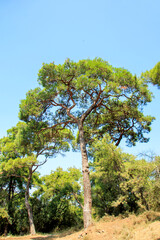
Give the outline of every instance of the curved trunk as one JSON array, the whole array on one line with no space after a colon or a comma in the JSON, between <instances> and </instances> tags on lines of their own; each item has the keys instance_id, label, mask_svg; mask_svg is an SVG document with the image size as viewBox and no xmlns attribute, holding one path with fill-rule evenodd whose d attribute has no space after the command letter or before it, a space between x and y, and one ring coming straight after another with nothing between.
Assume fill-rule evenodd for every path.
<instances>
[{"instance_id":1,"label":"curved trunk","mask_svg":"<svg viewBox=\"0 0 160 240\"><path fill-rule=\"evenodd\" d=\"M83 125L80 121L78 125L79 130L79 134L80 144L82 159L82 166L83 178L84 196L84 201L83 214L84 224L84 228L87 228L91 223L91 218L92 202L91 189L91 185L89 177L89 169L88 158L86 149L86 145L84 137Z\"/></svg>"},{"instance_id":2,"label":"curved trunk","mask_svg":"<svg viewBox=\"0 0 160 240\"><path fill-rule=\"evenodd\" d=\"M31 181L32 173L32 169L30 166L29 171L29 175L28 179L27 184L25 195L25 204L27 209L29 221L30 229L30 233L31 235L35 235L36 233L34 224L33 217L32 209L29 203L29 186Z\"/></svg>"}]
</instances>

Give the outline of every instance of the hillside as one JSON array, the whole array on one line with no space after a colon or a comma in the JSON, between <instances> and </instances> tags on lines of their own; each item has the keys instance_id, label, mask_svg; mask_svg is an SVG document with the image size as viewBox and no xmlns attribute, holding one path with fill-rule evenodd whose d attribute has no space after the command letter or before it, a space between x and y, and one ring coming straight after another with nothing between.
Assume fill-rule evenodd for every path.
<instances>
[{"instance_id":1,"label":"hillside","mask_svg":"<svg viewBox=\"0 0 160 240\"><path fill-rule=\"evenodd\" d=\"M117 217L111 217L107 216L103 217L100 221L95 223L85 231L82 230L78 232L73 232L72 230L65 232L61 233L57 233L49 235L37 235L33 236L13 237L1 237L0 240L55 240L59 239L64 240L76 240L80 239L87 240L160 240L160 213L150 212L146 212L139 216L131 215L127 218Z\"/></svg>"}]
</instances>

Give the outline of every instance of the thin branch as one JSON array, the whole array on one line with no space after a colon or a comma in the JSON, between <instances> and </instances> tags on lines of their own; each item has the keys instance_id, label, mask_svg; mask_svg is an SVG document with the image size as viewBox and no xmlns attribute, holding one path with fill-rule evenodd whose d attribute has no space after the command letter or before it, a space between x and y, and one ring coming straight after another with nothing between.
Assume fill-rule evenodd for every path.
<instances>
[{"instance_id":1,"label":"thin branch","mask_svg":"<svg viewBox=\"0 0 160 240\"><path fill-rule=\"evenodd\" d=\"M78 120L77 118L73 116L70 112L76 105L76 104L73 98L73 94L69 89L68 87L67 92L69 93L71 101L72 101L73 105L69 108L67 110L67 115L71 118L75 120L76 123Z\"/></svg>"},{"instance_id":2,"label":"thin branch","mask_svg":"<svg viewBox=\"0 0 160 240\"><path fill-rule=\"evenodd\" d=\"M53 129L60 125L63 125L64 124L63 130L67 125L67 124L71 123L75 123L75 121L71 120L69 120L65 122L61 122L54 125L53 126L44 128L38 132L40 132L48 129Z\"/></svg>"},{"instance_id":3,"label":"thin branch","mask_svg":"<svg viewBox=\"0 0 160 240\"><path fill-rule=\"evenodd\" d=\"M124 132L125 131L122 131L118 140L115 145L118 146L120 143L122 139Z\"/></svg>"},{"instance_id":4,"label":"thin branch","mask_svg":"<svg viewBox=\"0 0 160 240\"><path fill-rule=\"evenodd\" d=\"M84 208L84 207L80 201L79 200L76 193L72 192L72 193L74 196L77 202L78 202L82 209Z\"/></svg>"},{"instance_id":5,"label":"thin branch","mask_svg":"<svg viewBox=\"0 0 160 240\"><path fill-rule=\"evenodd\" d=\"M36 167L33 171L34 173L35 171L38 167L39 167L43 165L47 162L47 158L41 163L32 165Z\"/></svg>"},{"instance_id":6,"label":"thin branch","mask_svg":"<svg viewBox=\"0 0 160 240\"><path fill-rule=\"evenodd\" d=\"M99 105L100 103L101 105L101 103L103 99L103 97L100 101L100 102L98 105L97 103L100 98L100 96L103 91L101 89L101 85L99 85L100 90L99 91L97 98L95 99L93 103L83 115L82 115L81 119L82 123L85 119L90 113L93 109L98 107Z\"/></svg>"},{"instance_id":7,"label":"thin branch","mask_svg":"<svg viewBox=\"0 0 160 240\"><path fill-rule=\"evenodd\" d=\"M12 175L3 176L0 176L0 178L7 178L12 176L16 177L21 178L21 177L26 178L26 176L23 176L22 174L22 176L14 174L10 174ZM0 174L2 175L2 173Z\"/></svg>"}]
</instances>

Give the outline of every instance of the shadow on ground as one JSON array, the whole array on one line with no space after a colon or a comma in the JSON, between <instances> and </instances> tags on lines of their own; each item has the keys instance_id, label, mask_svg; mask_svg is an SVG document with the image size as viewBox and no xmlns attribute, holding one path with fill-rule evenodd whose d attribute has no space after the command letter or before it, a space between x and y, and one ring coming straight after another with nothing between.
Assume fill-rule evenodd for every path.
<instances>
[{"instance_id":1,"label":"shadow on ground","mask_svg":"<svg viewBox=\"0 0 160 240\"><path fill-rule=\"evenodd\" d=\"M31 240L53 240L51 239L55 240L53 239L59 239L70 235L74 233L72 232L73 233L68 233L54 234L46 236L36 237L36 236L31 238Z\"/></svg>"},{"instance_id":2,"label":"shadow on ground","mask_svg":"<svg viewBox=\"0 0 160 240\"><path fill-rule=\"evenodd\" d=\"M53 235L49 236L39 237L34 237L30 239L32 240L49 240L57 238L59 236Z\"/></svg>"}]
</instances>

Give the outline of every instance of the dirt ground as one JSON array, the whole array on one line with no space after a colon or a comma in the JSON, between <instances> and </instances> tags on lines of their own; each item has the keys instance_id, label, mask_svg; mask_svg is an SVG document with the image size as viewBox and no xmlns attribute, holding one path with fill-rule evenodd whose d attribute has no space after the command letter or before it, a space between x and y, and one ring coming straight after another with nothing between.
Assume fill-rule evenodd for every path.
<instances>
[{"instance_id":1,"label":"dirt ground","mask_svg":"<svg viewBox=\"0 0 160 240\"><path fill-rule=\"evenodd\" d=\"M80 239L85 240L160 240L160 213L149 212L136 217L134 214L127 218L113 217L104 216L99 222L93 223L86 231L82 230L78 232L69 231L61 233L57 233L48 235L41 235L29 236L29 235L21 237L0 237L0 240L59 240L76 240Z\"/></svg>"}]
</instances>

